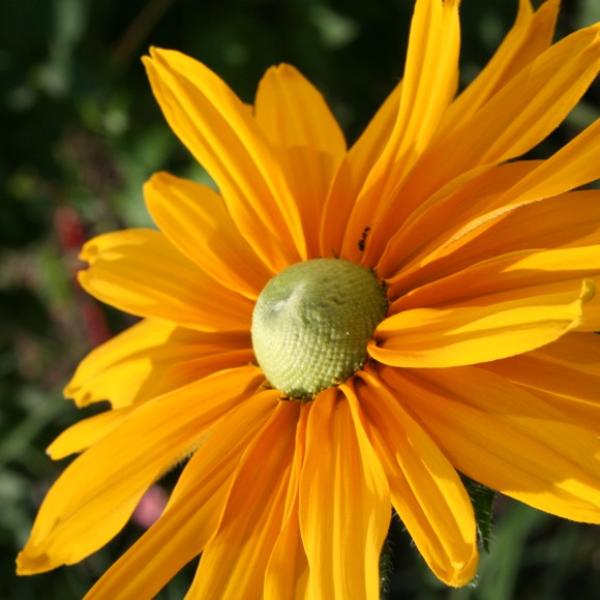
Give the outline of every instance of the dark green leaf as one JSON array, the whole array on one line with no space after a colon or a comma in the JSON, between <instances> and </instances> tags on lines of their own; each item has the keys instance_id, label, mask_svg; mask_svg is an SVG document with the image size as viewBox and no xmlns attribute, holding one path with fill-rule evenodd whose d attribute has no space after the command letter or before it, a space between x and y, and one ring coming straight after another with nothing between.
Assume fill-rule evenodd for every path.
<instances>
[{"instance_id":1,"label":"dark green leaf","mask_svg":"<svg viewBox=\"0 0 600 600\"><path fill-rule=\"evenodd\" d=\"M493 508L496 495L495 491L482 484L463 476L463 482L468 492L474 507L478 530L478 540L481 548L489 553L493 527Z\"/></svg>"}]
</instances>

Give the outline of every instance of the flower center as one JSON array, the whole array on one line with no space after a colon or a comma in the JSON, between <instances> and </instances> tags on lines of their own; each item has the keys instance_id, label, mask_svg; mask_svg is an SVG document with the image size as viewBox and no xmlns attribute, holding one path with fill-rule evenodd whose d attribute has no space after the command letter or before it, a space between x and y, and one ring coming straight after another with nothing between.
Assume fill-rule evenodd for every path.
<instances>
[{"instance_id":1,"label":"flower center","mask_svg":"<svg viewBox=\"0 0 600 600\"><path fill-rule=\"evenodd\" d=\"M382 285L370 270L343 259L315 259L291 265L269 281L258 298L253 312L252 339L255 357L271 385L293 398L310 399L322 390L342 382L363 366L367 357L367 344L376 326L386 315L387 299Z\"/></svg>"}]
</instances>

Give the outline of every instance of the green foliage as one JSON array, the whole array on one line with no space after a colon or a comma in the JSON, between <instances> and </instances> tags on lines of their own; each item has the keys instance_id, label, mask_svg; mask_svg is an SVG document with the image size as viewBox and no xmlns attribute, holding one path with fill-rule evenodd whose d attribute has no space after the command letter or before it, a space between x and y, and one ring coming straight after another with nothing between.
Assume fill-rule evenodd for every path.
<instances>
[{"instance_id":1,"label":"green foliage","mask_svg":"<svg viewBox=\"0 0 600 600\"><path fill-rule=\"evenodd\" d=\"M482 484L463 476L463 482L471 499L474 508L478 531L478 539L480 548L486 552L490 552L490 544L492 543L493 527L493 511L496 494L494 491Z\"/></svg>"}]
</instances>

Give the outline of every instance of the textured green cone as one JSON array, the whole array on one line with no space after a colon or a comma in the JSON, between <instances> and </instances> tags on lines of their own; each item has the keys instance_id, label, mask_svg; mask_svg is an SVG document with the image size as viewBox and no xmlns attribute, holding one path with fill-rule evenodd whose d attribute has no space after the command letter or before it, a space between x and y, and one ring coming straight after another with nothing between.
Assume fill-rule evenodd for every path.
<instances>
[{"instance_id":1,"label":"textured green cone","mask_svg":"<svg viewBox=\"0 0 600 600\"><path fill-rule=\"evenodd\" d=\"M345 380L364 365L367 357L366 347L377 324L385 317L387 306L385 291L371 271L346 260L336 259L314 259L290 266L270 280L259 296L253 313L252 338L255 355L270 384L290 397L308 399L324 389Z\"/></svg>"}]
</instances>

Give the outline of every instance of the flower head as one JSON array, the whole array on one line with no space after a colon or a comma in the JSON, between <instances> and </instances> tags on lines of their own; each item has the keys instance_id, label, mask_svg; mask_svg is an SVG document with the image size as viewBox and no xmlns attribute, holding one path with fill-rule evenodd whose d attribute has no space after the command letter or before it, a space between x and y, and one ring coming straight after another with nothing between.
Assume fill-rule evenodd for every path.
<instances>
[{"instance_id":1,"label":"flower head","mask_svg":"<svg viewBox=\"0 0 600 600\"><path fill-rule=\"evenodd\" d=\"M81 452L49 491L18 563L19 573L30 574L77 562L105 544L124 526L147 489L176 462L191 455L162 515L95 585L87 598L152 597L185 564L202 553L189 598L377 598L379 585L378 560L394 508L432 571L448 585L462 586L475 575L478 558L475 517L459 472L535 508L577 521L600 522L599 424L600 354L600 302L593 292L600 279L600 191L570 191L597 179L600 171L600 122L595 122L547 160L516 160L556 129L595 78L600 66L599 25L589 27L551 44L558 2L549 0L534 12L528 0L521 0L517 21L489 64L466 90L456 97L459 38L458 0L416 0L403 79L349 151L339 127L319 92L294 68L283 64L266 71L251 110L206 66L175 51L154 49L144 60L152 88L170 126L215 181L219 191L161 172L145 185L145 202L160 231L138 229L102 235L85 244L81 257L90 264L79 280L88 293L143 320L87 356L65 390L79 407L107 398L112 409L68 428L48 449L53 459Z\"/></svg>"}]
</instances>

